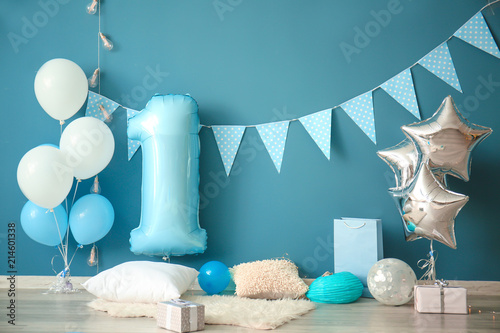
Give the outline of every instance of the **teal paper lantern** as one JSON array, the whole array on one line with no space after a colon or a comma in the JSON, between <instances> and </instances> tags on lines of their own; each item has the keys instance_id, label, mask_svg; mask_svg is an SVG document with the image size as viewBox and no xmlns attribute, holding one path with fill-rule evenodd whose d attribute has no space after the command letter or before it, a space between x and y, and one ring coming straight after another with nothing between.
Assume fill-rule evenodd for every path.
<instances>
[{"instance_id":1,"label":"teal paper lantern","mask_svg":"<svg viewBox=\"0 0 500 333\"><path fill-rule=\"evenodd\" d=\"M364 289L362 282L353 274L349 272L340 272L332 275L321 276L312 282L306 295L311 301L321 303L345 304L353 302L360 298Z\"/></svg>"}]
</instances>

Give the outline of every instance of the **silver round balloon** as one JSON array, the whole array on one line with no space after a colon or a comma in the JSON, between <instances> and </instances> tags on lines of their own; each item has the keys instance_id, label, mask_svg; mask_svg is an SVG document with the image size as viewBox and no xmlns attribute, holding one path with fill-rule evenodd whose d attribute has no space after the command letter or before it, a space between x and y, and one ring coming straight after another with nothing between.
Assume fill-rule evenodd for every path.
<instances>
[{"instance_id":1,"label":"silver round balloon","mask_svg":"<svg viewBox=\"0 0 500 333\"><path fill-rule=\"evenodd\" d=\"M413 296L413 288L417 281L415 273L410 266L401 260L392 258L387 259L383 259L374 264L367 275L367 282L369 290L375 299L383 304L396 306L405 304L411 300Z\"/></svg>"}]
</instances>

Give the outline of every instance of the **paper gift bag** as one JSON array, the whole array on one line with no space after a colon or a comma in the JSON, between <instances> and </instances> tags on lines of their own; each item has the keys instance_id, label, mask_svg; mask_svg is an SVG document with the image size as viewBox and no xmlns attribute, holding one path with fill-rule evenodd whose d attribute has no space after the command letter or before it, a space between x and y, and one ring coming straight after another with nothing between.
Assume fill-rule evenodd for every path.
<instances>
[{"instance_id":1,"label":"paper gift bag","mask_svg":"<svg viewBox=\"0 0 500 333\"><path fill-rule=\"evenodd\" d=\"M360 279L364 286L363 297L372 297L367 287L367 276L370 269L375 263L383 258L382 223L380 219L341 218L334 220L334 269L335 273L344 271L351 272Z\"/></svg>"}]
</instances>

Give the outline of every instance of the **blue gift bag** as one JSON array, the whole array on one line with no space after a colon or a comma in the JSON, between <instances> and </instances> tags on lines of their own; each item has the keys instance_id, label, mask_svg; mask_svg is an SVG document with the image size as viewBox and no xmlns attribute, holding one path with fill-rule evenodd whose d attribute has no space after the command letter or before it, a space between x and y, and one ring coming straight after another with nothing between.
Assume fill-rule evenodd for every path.
<instances>
[{"instance_id":1,"label":"blue gift bag","mask_svg":"<svg viewBox=\"0 0 500 333\"><path fill-rule=\"evenodd\" d=\"M335 273L344 271L351 272L360 279L364 286L363 297L372 297L367 287L367 276L370 269L375 263L383 258L382 223L380 219L343 218L334 220L334 269Z\"/></svg>"}]
</instances>

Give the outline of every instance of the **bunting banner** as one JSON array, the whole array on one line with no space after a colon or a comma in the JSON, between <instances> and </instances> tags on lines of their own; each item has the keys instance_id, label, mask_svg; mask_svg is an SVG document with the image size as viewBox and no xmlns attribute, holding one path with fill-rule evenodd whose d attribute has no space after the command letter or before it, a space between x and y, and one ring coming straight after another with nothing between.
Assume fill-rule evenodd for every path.
<instances>
[{"instance_id":1,"label":"bunting banner","mask_svg":"<svg viewBox=\"0 0 500 333\"><path fill-rule=\"evenodd\" d=\"M246 128L245 126L212 126L213 133L220 153L221 157L227 176L229 176L238 150L244 133Z\"/></svg>"},{"instance_id":2,"label":"bunting banner","mask_svg":"<svg viewBox=\"0 0 500 333\"><path fill-rule=\"evenodd\" d=\"M140 141L128 139L128 160L129 162L139 148L141 144L140 145ZM128 119L141 112L136 110L126 108L127 112L127 122L128 124Z\"/></svg>"},{"instance_id":3,"label":"bunting banner","mask_svg":"<svg viewBox=\"0 0 500 333\"><path fill-rule=\"evenodd\" d=\"M309 134L326 157L330 160L331 132L331 121L332 109L328 109L306 116L302 117L298 119Z\"/></svg>"},{"instance_id":4,"label":"bunting banner","mask_svg":"<svg viewBox=\"0 0 500 333\"><path fill-rule=\"evenodd\" d=\"M372 91L370 91L345 102L340 106L363 131L376 145L375 123L374 121L373 102Z\"/></svg>"},{"instance_id":5,"label":"bunting banner","mask_svg":"<svg viewBox=\"0 0 500 333\"><path fill-rule=\"evenodd\" d=\"M264 124L255 126L279 174L281 168L285 145L290 121L283 121L277 122Z\"/></svg>"},{"instance_id":6,"label":"bunting banner","mask_svg":"<svg viewBox=\"0 0 500 333\"><path fill-rule=\"evenodd\" d=\"M457 30L453 36L457 37L470 44L500 59L500 53L497 45L493 37L481 12L478 12L477 14L464 24L461 28Z\"/></svg>"},{"instance_id":7,"label":"bunting banner","mask_svg":"<svg viewBox=\"0 0 500 333\"><path fill-rule=\"evenodd\" d=\"M87 106L85 116L88 116L96 118L102 121L108 122L112 119L112 115L119 106L121 105L108 98L96 93L89 91Z\"/></svg>"},{"instance_id":8,"label":"bunting banner","mask_svg":"<svg viewBox=\"0 0 500 333\"><path fill-rule=\"evenodd\" d=\"M376 145L376 135L373 100L373 90L382 89L416 118L421 119L411 68L418 64L423 67L455 89L462 92L462 90L448 46L448 40L453 37L459 38L475 47L500 59L500 51L481 12L485 8L500 0L496 1L485 6L442 43L424 56L417 62L378 86L354 98L325 110L294 119L257 125L240 126L232 125L225 126L201 125L199 129L204 128L212 128L226 174L229 176L245 132L247 127L256 127L259 134L279 174L280 173L290 122L299 121L329 161L331 157L331 123L333 109L342 108L346 113L369 138ZM104 121L109 121L113 112L120 106L127 110L127 119L140 112L121 105L97 93L89 92L86 115L98 118ZM139 141L128 140L128 161L132 158L140 146Z\"/></svg>"},{"instance_id":9,"label":"bunting banner","mask_svg":"<svg viewBox=\"0 0 500 333\"><path fill-rule=\"evenodd\" d=\"M462 92L461 88L449 50L447 43L448 42L444 42L428 54L418 62L422 66L460 92Z\"/></svg>"},{"instance_id":10,"label":"bunting banner","mask_svg":"<svg viewBox=\"0 0 500 333\"><path fill-rule=\"evenodd\" d=\"M389 80L384 83L380 87L384 90L394 99L410 112L414 116L421 120L420 114L416 97L412 76L410 69L406 69L406 70Z\"/></svg>"}]
</instances>

